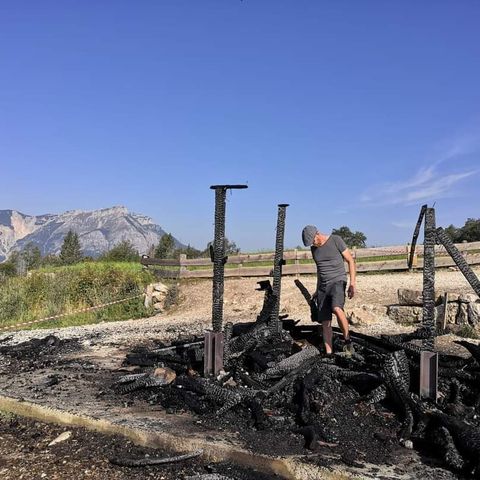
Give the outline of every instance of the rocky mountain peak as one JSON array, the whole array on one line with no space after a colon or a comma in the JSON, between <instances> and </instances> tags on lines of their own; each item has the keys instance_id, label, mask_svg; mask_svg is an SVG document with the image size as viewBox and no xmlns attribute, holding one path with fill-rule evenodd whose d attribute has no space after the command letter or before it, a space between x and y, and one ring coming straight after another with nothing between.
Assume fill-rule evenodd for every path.
<instances>
[{"instance_id":1,"label":"rocky mountain peak","mask_svg":"<svg viewBox=\"0 0 480 480\"><path fill-rule=\"evenodd\" d=\"M165 233L151 218L141 214L130 213L125 206L114 206L107 208L91 211L73 210L58 214L49 214L37 216L26 215L14 210L0 210L0 261L4 261L13 250L20 250L30 243L38 246L43 254L59 254L64 237L70 229L78 233L84 254L95 257L110 249L123 240L128 240L137 248L140 253L146 253L152 245L156 245ZM182 245L176 240L178 246Z\"/></svg>"}]
</instances>

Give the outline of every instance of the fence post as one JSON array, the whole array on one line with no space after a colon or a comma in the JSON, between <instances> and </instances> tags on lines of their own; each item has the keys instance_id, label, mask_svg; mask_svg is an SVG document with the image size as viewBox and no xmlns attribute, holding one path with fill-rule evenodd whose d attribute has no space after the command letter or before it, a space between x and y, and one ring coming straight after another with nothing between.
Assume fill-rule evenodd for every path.
<instances>
[{"instance_id":1,"label":"fence post","mask_svg":"<svg viewBox=\"0 0 480 480\"><path fill-rule=\"evenodd\" d=\"M180 266L179 271L179 278L182 278L183 274L187 271L187 268L185 264L185 260L187 259L187 255L182 253L179 257L179 262Z\"/></svg>"},{"instance_id":2,"label":"fence post","mask_svg":"<svg viewBox=\"0 0 480 480\"><path fill-rule=\"evenodd\" d=\"M295 248L294 252L295 256L294 259L295 271L295 275L297 279L299 276L299 262L300 264L298 257L298 250L299 249Z\"/></svg>"}]
</instances>

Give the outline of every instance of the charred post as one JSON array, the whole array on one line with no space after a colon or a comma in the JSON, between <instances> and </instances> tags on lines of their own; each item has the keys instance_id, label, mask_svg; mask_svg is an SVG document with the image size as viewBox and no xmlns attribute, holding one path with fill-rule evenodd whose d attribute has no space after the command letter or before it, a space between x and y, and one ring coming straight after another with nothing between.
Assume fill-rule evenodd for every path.
<instances>
[{"instance_id":1,"label":"charred post","mask_svg":"<svg viewBox=\"0 0 480 480\"><path fill-rule=\"evenodd\" d=\"M223 304L224 282L224 266L227 260L225 253L225 225L226 203L226 191L229 189L243 189L248 187L245 185L216 185L209 187L215 190L215 209L214 224L213 259L213 279L212 331L221 333L223 320Z\"/></svg>"},{"instance_id":2,"label":"charred post","mask_svg":"<svg viewBox=\"0 0 480 480\"><path fill-rule=\"evenodd\" d=\"M436 229L436 235L439 242L444 246L448 253L454 261L469 283L477 295L480 296L480 282L478 278L472 270L463 256L453 243L449 237L446 233L443 228L440 227Z\"/></svg>"},{"instance_id":3,"label":"charred post","mask_svg":"<svg viewBox=\"0 0 480 480\"><path fill-rule=\"evenodd\" d=\"M423 349L430 351L434 351L435 328L436 330L435 319L435 252L436 228L435 212L434 208L426 208L425 213L424 238L424 255L423 278L423 325L428 334L423 342Z\"/></svg>"},{"instance_id":4,"label":"charred post","mask_svg":"<svg viewBox=\"0 0 480 480\"><path fill-rule=\"evenodd\" d=\"M281 286L282 268L285 262L283 258L286 209L290 205L286 204L279 204L278 207L277 226L276 231L276 242L273 275L273 294L275 297L275 304L271 314L270 323L271 323L272 331L277 334L280 334L282 326L279 317L280 300Z\"/></svg>"},{"instance_id":5,"label":"charred post","mask_svg":"<svg viewBox=\"0 0 480 480\"><path fill-rule=\"evenodd\" d=\"M421 225L425 216L425 213L427 209L427 205L422 205L421 209L417 223L415 227L409 254L408 263L408 267L411 271L413 264L415 253L416 246L418 238L420 231Z\"/></svg>"},{"instance_id":6,"label":"charred post","mask_svg":"<svg viewBox=\"0 0 480 480\"><path fill-rule=\"evenodd\" d=\"M227 260L225 253L225 224L226 202L226 191L230 189L243 189L248 187L245 185L216 185L209 187L215 190L215 196L214 237L213 246L210 247L210 253L213 264L212 319L212 331L205 332L204 365L204 372L205 376L212 375L216 375L223 369L224 357L224 337L222 332L223 316L224 271L224 266Z\"/></svg>"}]
</instances>

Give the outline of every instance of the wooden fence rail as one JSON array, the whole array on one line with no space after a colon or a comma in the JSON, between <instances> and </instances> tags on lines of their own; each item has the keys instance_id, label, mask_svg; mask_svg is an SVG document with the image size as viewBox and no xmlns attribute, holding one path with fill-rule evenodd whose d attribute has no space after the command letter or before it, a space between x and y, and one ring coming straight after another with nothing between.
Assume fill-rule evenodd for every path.
<instances>
[{"instance_id":1,"label":"wooden fence rail","mask_svg":"<svg viewBox=\"0 0 480 480\"><path fill-rule=\"evenodd\" d=\"M352 252L357 261L357 272L376 272L408 270L407 261L408 245L399 246L357 249L353 249ZM144 257L140 260L143 265L156 267L160 275L164 277L187 278L212 278L212 264L210 258L197 258L189 259L183 254L177 259L157 259ZM228 256L225 277L261 277L270 276L273 265L274 253L262 253L258 254L244 254ZM309 250L296 250L284 251L284 259L287 263L282 270L283 275L315 274L316 268ZM470 242L455 245L464 255L470 265L480 265L480 242ZM455 266L454 262L447 254L443 246L436 246L436 266L441 267ZM423 267L423 245L418 245L413 269L419 269ZM272 265L257 265L255 264L272 262ZM375 260L376 257L385 257L380 260ZM172 270L172 266L177 268Z\"/></svg>"}]
</instances>

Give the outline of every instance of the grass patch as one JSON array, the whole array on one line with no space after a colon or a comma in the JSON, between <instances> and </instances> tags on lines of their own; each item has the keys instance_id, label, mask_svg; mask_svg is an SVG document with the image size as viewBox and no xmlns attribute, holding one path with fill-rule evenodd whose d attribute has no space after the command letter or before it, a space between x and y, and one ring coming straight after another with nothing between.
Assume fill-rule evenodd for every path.
<instances>
[{"instance_id":1,"label":"grass patch","mask_svg":"<svg viewBox=\"0 0 480 480\"><path fill-rule=\"evenodd\" d=\"M458 331L456 334L461 337L466 338L476 339L480 338L478 333L477 332L472 326L468 325L463 325Z\"/></svg>"},{"instance_id":2,"label":"grass patch","mask_svg":"<svg viewBox=\"0 0 480 480\"><path fill-rule=\"evenodd\" d=\"M75 311L143 293L145 285L153 281L153 276L138 263L118 262L88 262L66 267L55 267L43 268L33 272L29 276L7 278L0 283L0 327L31 321L46 317ZM61 327L147 316L150 312L145 309L142 297L90 312L70 315L62 318L24 328L38 328Z\"/></svg>"}]
</instances>

